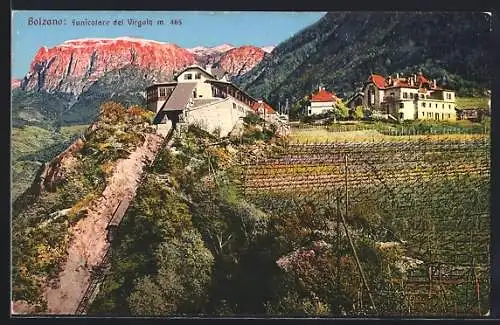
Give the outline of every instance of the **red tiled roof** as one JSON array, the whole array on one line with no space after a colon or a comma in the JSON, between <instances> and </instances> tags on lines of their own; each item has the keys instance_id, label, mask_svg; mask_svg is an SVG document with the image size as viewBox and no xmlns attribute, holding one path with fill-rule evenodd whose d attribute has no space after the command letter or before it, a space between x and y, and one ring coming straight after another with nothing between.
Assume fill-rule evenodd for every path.
<instances>
[{"instance_id":1,"label":"red tiled roof","mask_svg":"<svg viewBox=\"0 0 500 325\"><path fill-rule=\"evenodd\" d=\"M323 89L322 89L317 92L312 94L311 102L329 102L336 101L339 99L334 94Z\"/></svg>"},{"instance_id":2,"label":"red tiled roof","mask_svg":"<svg viewBox=\"0 0 500 325\"><path fill-rule=\"evenodd\" d=\"M374 74L373 74L369 77L369 81L373 82L379 89L385 89L386 87L386 82L385 77L380 75Z\"/></svg>"},{"instance_id":3,"label":"red tiled roof","mask_svg":"<svg viewBox=\"0 0 500 325\"><path fill-rule=\"evenodd\" d=\"M412 88L416 89L421 88L423 84L429 84L431 87L431 89L438 90L444 90L440 87L433 87L433 82L424 77L422 74L417 75L414 86L410 86L408 78L392 78L393 82L392 85L389 85L385 77L381 75L373 74L368 78L368 82L373 82L379 89L398 88L404 87L405 88Z\"/></svg>"},{"instance_id":4,"label":"red tiled roof","mask_svg":"<svg viewBox=\"0 0 500 325\"><path fill-rule=\"evenodd\" d=\"M256 111L263 107L264 108L266 113L274 113L275 111L271 106L264 101L260 102L262 103L256 102L254 103L253 108Z\"/></svg>"},{"instance_id":5,"label":"red tiled roof","mask_svg":"<svg viewBox=\"0 0 500 325\"><path fill-rule=\"evenodd\" d=\"M430 83L428 84L432 83L423 76L424 75L419 75L418 77L418 81L422 84L423 83Z\"/></svg>"}]
</instances>

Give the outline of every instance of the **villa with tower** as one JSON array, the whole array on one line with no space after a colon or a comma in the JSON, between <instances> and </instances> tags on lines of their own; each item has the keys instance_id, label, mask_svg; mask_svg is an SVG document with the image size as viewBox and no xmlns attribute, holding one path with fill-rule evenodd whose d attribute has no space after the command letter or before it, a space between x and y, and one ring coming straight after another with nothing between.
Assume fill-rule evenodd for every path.
<instances>
[{"instance_id":1,"label":"villa with tower","mask_svg":"<svg viewBox=\"0 0 500 325\"><path fill-rule=\"evenodd\" d=\"M384 76L376 74L371 74L365 83L362 91L357 93L348 100L347 104L351 109L359 105L380 112L398 120L413 120L422 119L445 120L455 120L456 116L455 91L443 88L438 85L435 80L429 80L421 73L408 76L401 76L397 73L396 76Z\"/></svg>"}]
</instances>

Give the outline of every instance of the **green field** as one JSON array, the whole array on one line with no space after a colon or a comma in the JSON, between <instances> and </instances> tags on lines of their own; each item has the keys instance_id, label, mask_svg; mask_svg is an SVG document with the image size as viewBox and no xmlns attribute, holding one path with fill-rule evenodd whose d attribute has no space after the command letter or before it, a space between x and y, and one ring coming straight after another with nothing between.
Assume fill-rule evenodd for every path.
<instances>
[{"instance_id":1,"label":"green field","mask_svg":"<svg viewBox=\"0 0 500 325\"><path fill-rule=\"evenodd\" d=\"M473 139L482 137L484 135L478 134L433 134L419 135L397 136L386 135L381 133L376 130L359 130L342 132L330 131L327 128L316 127L312 128L292 129L290 136L292 143L339 142L348 141L361 142L374 141L372 142L387 141L391 142L414 141L448 139Z\"/></svg>"},{"instance_id":2,"label":"green field","mask_svg":"<svg viewBox=\"0 0 500 325\"><path fill-rule=\"evenodd\" d=\"M456 100L456 107L459 108L473 108L488 109L488 97L457 97Z\"/></svg>"},{"instance_id":3,"label":"green field","mask_svg":"<svg viewBox=\"0 0 500 325\"><path fill-rule=\"evenodd\" d=\"M332 296L346 295L357 306L350 311L354 316L358 311L368 312L371 303L355 268L337 270L338 273L351 275L344 278L340 290L332 283L317 279L328 279L333 272L326 267L335 268L342 259L352 258L352 249L345 238L339 235L339 216L343 214L359 255L378 313L401 316L432 315L436 316L483 315L489 309L489 242L490 236L489 193L490 148L486 137L475 139L459 135L446 138L441 135L424 140L389 143L385 141L362 142L368 132L354 131L351 140L324 143L290 144L279 153L246 165L242 177L242 193L247 200L271 216L287 216L281 220L285 235L295 241L293 247L305 246L308 240L320 238L331 245L331 260L323 265L328 256L322 254L316 259L286 262L288 268L297 267L296 275L300 280L323 290L329 286L331 291L323 295L322 302L331 306L339 302L331 302ZM420 262L406 269L399 268L412 258ZM384 244L393 247L385 252ZM313 296L320 297L317 290Z\"/></svg>"}]
</instances>

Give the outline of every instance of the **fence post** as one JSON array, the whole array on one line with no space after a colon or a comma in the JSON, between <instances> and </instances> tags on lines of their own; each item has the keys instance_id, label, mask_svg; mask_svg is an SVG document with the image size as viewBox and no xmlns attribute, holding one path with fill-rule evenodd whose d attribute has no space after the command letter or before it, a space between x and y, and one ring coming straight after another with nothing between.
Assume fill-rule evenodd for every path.
<instances>
[{"instance_id":1,"label":"fence post","mask_svg":"<svg viewBox=\"0 0 500 325\"><path fill-rule=\"evenodd\" d=\"M344 230L348 239L355 258L356 263L364 284L367 290L370 300L372 307L376 313L378 312L374 301L367 281L362 267L360 262L353 242L349 232L347 226L344 215L340 209L340 214L343 226L344 226ZM346 193L345 210L345 214L347 217L348 207L348 155L346 152L345 157L345 189Z\"/></svg>"}]
</instances>

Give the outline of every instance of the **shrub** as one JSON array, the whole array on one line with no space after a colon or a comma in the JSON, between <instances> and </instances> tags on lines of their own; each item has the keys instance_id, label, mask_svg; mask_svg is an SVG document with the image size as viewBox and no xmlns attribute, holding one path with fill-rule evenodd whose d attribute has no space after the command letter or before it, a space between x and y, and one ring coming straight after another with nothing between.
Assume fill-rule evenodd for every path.
<instances>
[{"instance_id":1,"label":"shrub","mask_svg":"<svg viewBox=\"0 0 500 325\"><path fill-rule=\"evenodd\" d=\"M257 114L253 113L248 113L243 119L244 122L249 125L256 125L261 123L265 121Z\"/></svg>"},{"instance_id":2,"label":"shrub","mask_svg":"<svg viewBox=\"0 0 500 325\"><path fill-rule=\"evenodd\" d=\"M363 119L365 115L362 106L357 106L353 112L353 117L355 120L359 120Z\"/></svg>"},{"instance_id":3,"label":"shrub","mask_svg":"<svg viewBox=\"0 0 500 325\"><path fill-rule=\"evenodd\" d=\"M110 124L114 124L125 121L126 116L126 111L123 105L119 103L110 101L103 103L100 107L100 113L99 117L100 121L105 122Z\"/></svg>"}]
</instances>

